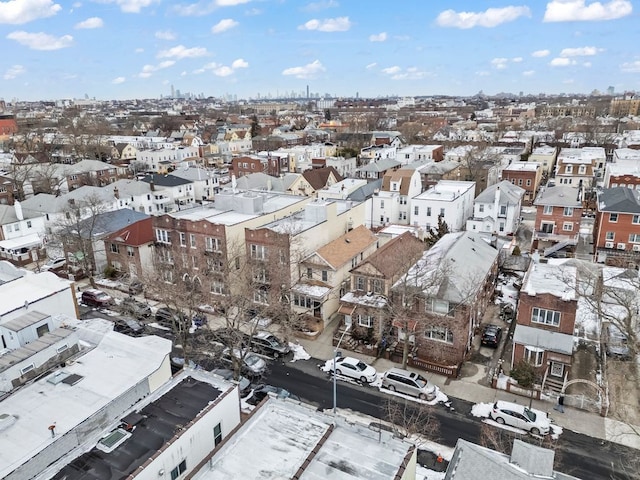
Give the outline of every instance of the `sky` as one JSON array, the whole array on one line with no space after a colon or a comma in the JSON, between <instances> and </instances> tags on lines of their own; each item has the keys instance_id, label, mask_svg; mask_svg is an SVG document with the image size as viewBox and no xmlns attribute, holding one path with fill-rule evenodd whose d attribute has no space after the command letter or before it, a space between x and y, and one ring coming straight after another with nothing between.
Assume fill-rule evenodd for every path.
<instances>
[{"instance_id":1,"label":"sky","mask_svg":"<svg viewBox=\"0 0 640 480\"><path fill-rule=\"evenodd\" d=\"M102 100L168 97L174 90L208 97L265 98L295 95L306 98L307 85L312 95L343 97L458 95L513 93L588 93L613 86L616 92L640 89L640 0L309 0L59 0L0 0L0 99L28 101L85 98Z\"/></svg>"}]
</instances>

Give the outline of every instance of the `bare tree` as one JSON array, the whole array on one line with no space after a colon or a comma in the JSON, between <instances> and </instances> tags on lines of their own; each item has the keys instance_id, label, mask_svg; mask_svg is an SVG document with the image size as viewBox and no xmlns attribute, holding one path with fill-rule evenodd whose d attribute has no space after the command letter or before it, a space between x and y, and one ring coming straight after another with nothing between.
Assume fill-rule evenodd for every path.
<instances>
[{"instance_id":1,"label":"bare tree","mask_svg":"<svg viewBox=\"0 0 640 480\"><path fill-rule=\"evenodd\" d=\"M418 447L426 441L438 442L440 433L440 423L434 412L434 407L425 403L417 402L399 397L395 398L390 398L385 402L383 415L386 420L391 423L395 434L403 438L410 438Z\"/></svg>"}]
</instances>

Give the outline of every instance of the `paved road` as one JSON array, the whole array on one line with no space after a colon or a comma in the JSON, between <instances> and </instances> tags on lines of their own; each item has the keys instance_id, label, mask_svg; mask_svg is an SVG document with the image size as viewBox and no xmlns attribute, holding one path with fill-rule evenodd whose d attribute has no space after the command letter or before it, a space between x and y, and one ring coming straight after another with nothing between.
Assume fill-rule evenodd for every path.
<instances>
[{"instance_id":1,"label":"paved road","mask_svg":"<svg viewBox=\"0 0 640 480\"><path fill-rule=\"evenodd\" d=\"M624 458L634 458L639 453L635 450L569 431L564 431L557 444L556 459L556 468L561 471L585 479L629 479L640 478L637 471L623 472L623 466L628 463ZM333 386L331 377L320 371L319 367L324 361L313 359L293 363L285 361L271 362L270 370L264 381L283 388L297 395L304 401L314 405L322 410L333 408ZM470 415L472 403L451 397L451 408L441 405L434 407L436 416L440 423L440 431L437 439L431 439L450 447L455 446L457 439L461 438L479 444L481 421ZM343 409L349 409L380 419L385 402L389 397L377 389L338 381L337 386L337 407Z\"/></svg>"}]
</instances>

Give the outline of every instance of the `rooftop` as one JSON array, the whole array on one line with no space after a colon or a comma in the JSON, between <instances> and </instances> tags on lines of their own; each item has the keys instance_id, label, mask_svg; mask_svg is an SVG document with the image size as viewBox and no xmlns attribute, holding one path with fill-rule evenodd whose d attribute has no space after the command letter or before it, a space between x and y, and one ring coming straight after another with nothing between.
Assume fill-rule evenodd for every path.
<instances>
[{"instance_id":1,"label":"rooftop","mask_svg":"<svg viewBox=\"0 0 640 480\"><path fill-rule=\"evenodd\" d=\"M462 194L475 188L475 182L469 181L456 181L442 180L422 193L416 196L415 199L437 201L452 201L458 198Z\"/></svg>"},{"instance_id":2,"label":"rooftop","mask_svg":"<svg viewBox=\"0 0 640 480\"><path fill-rule=\"evenodd\" d=\"M528 271L523 280L523 284L521 291L531 296L535 296L541 294L550 294L565 300L576 300L576 291L577 271L576 267L568 264L565 265L566 261L550 261L543 263L532 261Z\"/></svg>"},{"instance_id":3,"label":"rooftop","mask_svg":"<svg viewBox=\"0 0 640 480\"><path fill-rule=\"evenodd\" d=\"M522 161L520 162L514 162L509 165L502 170L504 171L536 171L539 169L541 164L537 162Z\"/></svg>"}]
</instances>

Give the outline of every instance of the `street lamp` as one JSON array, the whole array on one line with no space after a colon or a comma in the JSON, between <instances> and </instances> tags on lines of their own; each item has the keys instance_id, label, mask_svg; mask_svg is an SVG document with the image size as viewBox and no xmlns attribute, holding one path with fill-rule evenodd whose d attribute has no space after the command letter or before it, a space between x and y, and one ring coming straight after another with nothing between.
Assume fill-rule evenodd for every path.
<instances>
[{"instance_id":1,"label":"street lamp","mask_svg":"<svg viewBox=\"0 0 640 480\"><path fill-rule=\"evenodd\" d=\"M336 365L337 359L338 349L345 335L351 328L351 324L347 324L345 329L340 338L334 350L333 363L333 415L336 416L337 400L337 391L336 370L337 370Z\"/></svg>"}]
</instances>

